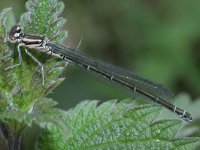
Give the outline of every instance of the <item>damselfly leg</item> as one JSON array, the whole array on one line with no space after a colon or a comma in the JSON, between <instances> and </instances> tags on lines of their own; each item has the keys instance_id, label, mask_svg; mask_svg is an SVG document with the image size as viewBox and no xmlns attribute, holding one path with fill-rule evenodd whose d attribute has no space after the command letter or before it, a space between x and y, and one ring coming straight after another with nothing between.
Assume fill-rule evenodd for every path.
<instances>
[{"instance_id":1,"label":"damselfly leg","mask_svg":"<svg viewBox=\"0 0 200 150\"><path fill-rule=\"evenodd\" d=\"M32 58L38 65L41 69L42 81L42 86L44 86L44 68L41 62L36 58L26 49L25 50L26 54ZM18 55L18 63L13 65L6 68L5 70L11 69L18 66L22 65L22 60L21 47L20 49L21 45L19 43L17 47ZM3 57L4 58L0 58L2 59L9 56L13 55L14 51L12 53L8 55Z\"/></svg>"},{"instance_id":2,"label":"damselfly leg","mask_svg":"<svg viewBox=\"0 0 200 150\"><path fill-rule=\"evenodd\" d=\"M44 78L44 68L41 62L36 58L26 49L25 50L26 54L30 56L39 66L41 69L42 81L42 85L43 87L45 83Z\"/></svg>"},{"instance_id":3,"label":"damselfly leg","mask_svg":"<svg viewBox=\"0 0 200 150\"><path fill-rule=\"evenodd\" d=\"M37 35L30 35L24 33L19 25L15 25L11 30L9 34L9 40L13 43L18 43L19 63L20 64L14 65L14 67L21 64L22 60L20 46L27 48L33 49L38 51L46 53L73 63L88 70L89 71L94 73L111 81L112 82L124 87L131 91L135 94L143 97L149 100L166 108L175 113L183 119L187 121L192 121L192 115L184 110L175 106L168 101L174 97L171 90L160 84L149 80L139 76L129 71L102 61L95 58L90 57L82 53L76 49L71 48L62 44L51 41L47 38L43 36ZM44 68L40 61L35 58L32 54L25 49L26 53L40 66L42 74L42 83L44 86Z\"/></svg>"},{"instance_id":4,"label":"damselfly leg","mask_svg":"<svg viewBox=\"0 0 200 150\"><path fill-rule=\"evenodd\" d=\"M5 70L11 69L18 66L22 64L22 58L20 46L22 45L18 44L17 48L18 54L18 63L13 65L6 68Z\"/></svg>"}]
</instances>

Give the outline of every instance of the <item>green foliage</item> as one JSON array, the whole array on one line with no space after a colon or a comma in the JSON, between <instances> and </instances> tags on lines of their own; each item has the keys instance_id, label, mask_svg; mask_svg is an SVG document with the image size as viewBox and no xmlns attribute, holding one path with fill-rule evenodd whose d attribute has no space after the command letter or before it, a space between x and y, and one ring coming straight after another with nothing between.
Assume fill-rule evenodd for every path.
<instances>
[{"instance_id":1,"label":"green foliage","mask_svg":"<svg viewBox=\"0 0 200 150\"><path fill-rule=\"evenodd\" d=\"M59 17L62 12L64 8L64 6L63 2L59 2L58 0L40 0L34 1L30 0L26 2L26 9L29 11L21 15L21 17L20 24L24 27L26 32L28 33L30 32L33 34L41 34L46 36L53 41L61 43L66 37L67 35L67 32L60 31L61 27L63 26L66 21L66 19Z\"/></svg>"},{"instance_id":2,"label":"green foliage","mask_svg":"<svg viewBox=\"0 0 200 150\"><path fill-rule=\"evenodd\" d=\"M44 35L48 38L56 42L62 42L67 35L67 32L60 31L61 27L62 27L66 20L59 16L64 8L64 4L55 0L53 1L47 0L43 0L31 1L31 0L26 3L26 7L28 11L21 16L20 24L24 29L27 33L35 34ZM39 61L44 65L45 75L45 87L42 87L41 82L41 71L39 67L35 70L36 63L28 58L24 56L26 59L25 63L23 63L23 67L19 68L18 72L23 72L23 76L18 78L22 82L23 86L32 93L27 92L27 97L31 97L31 99L35 99L43 98L53 90L57 86L62 82L64 78L60 78L63 69L66 65L66 63L61 62L57 60L52 60L52 57L30 51L35 55L33 56L38 56ZM29 81L24 82L25 78ZM32 64L30 67L30 63Z\"/></svg>"},{"instance_id":3,"label":"green foliage","mask_svg":"<svg viewBox=\"0 0 200 150\"><path fill-rule=\"evenodd\" d=\"M65 68L67 63L42 54L29 50L44 65L45 73L45 86L43 87L41 83L41 69L35 62L23 53L23 61L22 65L12 69L5 69L18 62L16 55L8 55L17 50L14 44L10 44L7 40L6 30L6 18L11 9L7 8L0 13L0 121L0 127L4 137L11 146L10 140L18 144L21 136L24 136L23 131L27 128L33 126L33 122L41 128L42 132L37 142L37 147L42 150L87 149L177 149L189 149L193 148L199 143L200 139L192 137L185 138L181 137L176 137L178 131L184 122L178 119L162 119L158 118L160 111L160 107L149 105L136 106L136 104L129 99L118 102L115 100L105 102L101 104L97 101L83 101L74 108L66 112L63 110L55 108L56 102L45 97L64 80L62 73ZM59 16L64 8L64 4L56 0L29 0L26 4L27 12L21 16L20 24L27 33L44 35L55 42L61 43L67 35L67 32L62 32L61 28L64 24L66 20Z\"/></svg>"},{"instance_id":4,"label":"green foliage","mask_svg":"<svg viewBox=\"0 0 200 150\"><path fill-rule=\"evenodd\" d=\"M50 123L55 125L62 129L64 129L66 128L64 123L61 118L65 115L65 112L57 108L55 108L53 107L57 104L56 102L51 100L52 99L44 99L43 101L38 104L35 105L36 109L31 110L27 113L28 112L16 111L10 111L10 110L2 112L0 115L1 120L5 121L12 120L10 121L16 120L17 122L29 127L31 127L33 122L34 122L42 128L43 128L48 124Z\"/></svg>"},{"instance_id":5,"label":"green foliage","mask_svg":"<svg viewBox=\"0 0 200 150\"><path fill-rule=\"evenodd\" d=\"M71 131L69 138L64 138L65 134L54 127L50 127L46 128L43 133L39 139L38 147L42 150L49 149L47 150L68 149L72 150L85 149L153 149L151 148L160 149L193 149L199 142L199 138L179 138L175 137L178 130L182 124L181 120L174 119L166 120L160 120L156 121L155 119L159 114L161 108L154 106L150 105L146 105L134 107L134 103L126 103L127 100L119 102L115 101L110 101L103 103L98 106L98 101L85 101L76 106L75 108L68 111L68 115L66 117L66 122Z\"/></svg>"},{"instance_id":6,"label":"green foliage","mask_svg":"<svg viewBox=\"0 0 200 150\"><path fill-rule=\"evenodd\" d=\"M0 110L3 111L7 110L9 106L12 107L14 102L13 101L14 98L17 94L18 93L14 90L18 87L16 85L15 87L16 81L16 74L12 71L14 70L6 70L5 72L5 68L6 68L11 64L12 64L13 59L9 56L11 52L9 50L8 44L6 44L6 34L5 23L6 17L9 12L11 9L12 8L3 9L0 15L0 50L1 48L0 55L0 77L0 95L1 99L0 104Z\"/></svg>"},{"instance_id":7,"label":"green foliage","mask_svg":"<svg viewBox=\"0 0 200 150\"><path fill-rule=\"evenodd\" d=\"M48 56L42 57L38 57L42 54L35 53L39 60L44 64L45 74L45 86L43 87L41 83L42 80L41 75L41 70L33 60L23 53L23 64L19 66L11 69L7 69L7 67L18 63L18 57L13 57L12 52L16 51L16 45L11 43L7 40L6 27L6 21L8 14L11 10L10 8L2 11L0 15L0 49L1 47L0 56L0 73L1 71L0 78L0 105L0 121L1 119L0 126L1 125L3 134L6 140L8 140L9 146L12 146L12 144L20 143L20 138L23 133L22 131L28 127L31 127L33 122L34 122L42 128L48 124L53 124L64 130L66 129L65 125L62 122L62 116L64 115L64 111L54 107L56 103L49 99L44 97L51 92L57 86L65 79L60 76L62 74L63 70L66 66L66 63L53 59ZM33 31L33 33L41 34L45 34L49 38L57 42L61 42L66 36L66 32L61 32L60 30L66 19L58 17L63 9L63 3L57 3L57 1L43 1L43 5L37 5L42 2L32 1L28 1L27 6L28 12L24 13L21 18L20 24L25 28L25 31ZM49 23L45 26L32 23L36 22L35 19L40 22L42 20ZM56 28L55 33L50 31ZM22 47L22 52L25 51ZM48 9L48 16L46 13ZM43 33L39 31L45 31Z\"/></svg>"}]
</instances>

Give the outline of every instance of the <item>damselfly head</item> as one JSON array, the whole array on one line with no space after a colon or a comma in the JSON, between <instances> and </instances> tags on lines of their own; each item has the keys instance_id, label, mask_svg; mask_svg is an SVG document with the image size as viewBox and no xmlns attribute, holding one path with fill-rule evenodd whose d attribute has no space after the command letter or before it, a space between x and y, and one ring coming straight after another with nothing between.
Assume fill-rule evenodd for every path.
<instances>
[{"instance_id":1,"label":"damselfly head","mask_svg":"<svg viewBox=\"0 0 200 150\"><path fill-rule=\"evenodd\" d=\"M10 42L14 43L18 41L19 42L23 36L24 34L20 25L14 25L11 29L9 33L8 38Z\"/></svg>"}]
</instances>

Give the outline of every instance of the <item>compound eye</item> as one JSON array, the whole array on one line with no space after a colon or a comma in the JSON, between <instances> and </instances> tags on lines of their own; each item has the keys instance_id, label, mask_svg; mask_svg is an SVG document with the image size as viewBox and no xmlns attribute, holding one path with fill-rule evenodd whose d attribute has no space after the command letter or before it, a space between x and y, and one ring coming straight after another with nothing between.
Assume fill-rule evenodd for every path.
<instances>
[{"instance_id":1,"label":"compound eye","mask_svg":"<svg viewBox=\"0 0 200 150\"><path fill-rule=\"evenodd\" d=\"M10 42L14 42L12 43L16 42L16 40L21 38L22 32L22 28L18 25L14 25L16 26L13 26L9 33L8 40L9 38Z\"/></svg>"},{"instance_id":2,"label":"compound eye","mask_svg":"<svg viewBox=\"0 0 200 150\"><path fill-rule=\"evenodd\" d=\"M20 33L21 32L21 28L22 27L18 26L16 28L16 33Z\"/></svg>"}]
</instances>

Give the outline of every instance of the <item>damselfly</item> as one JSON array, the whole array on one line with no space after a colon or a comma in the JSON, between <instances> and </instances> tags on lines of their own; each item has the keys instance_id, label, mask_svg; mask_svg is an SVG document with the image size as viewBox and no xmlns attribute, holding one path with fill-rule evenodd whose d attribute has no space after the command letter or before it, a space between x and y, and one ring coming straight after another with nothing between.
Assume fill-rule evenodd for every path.
<instances>
[{"instance_id":1,"label":"damselfly","mask_svg":"<svg viewBox=\"0 0 200 150\"><path fill-rule=\"evenodd\" d=\"M183 119L187 121L192 121L192 117L191 114L179 108L167 101L168 100L173 98L173 95L171 91L162 85L149 80L143 78L133 73L121 68L104 62L88 56L80 52L75 49L51 41L47 38L45 36L25 34L20 25L16 25L9 31L9 41L13 43L18 43L18 51L19 63L15 65L8 68L7 69L17 66L21 65L22 63L21 49L20 48L21 46L25 47L25 51L41 68L42 76L42 84L45 85L44 78L44 71L43 66L26 48L28 48L36 50L50 54L76 64L84 68L89 71L93 72L100 76L104 77L111 81L116 83L130 90L135 94L146 98L156 103L161 105L180 116Z\"/></svg>"}]
</instances>

